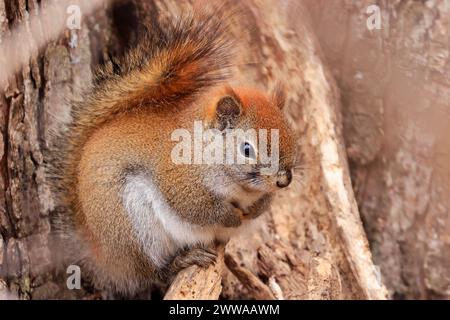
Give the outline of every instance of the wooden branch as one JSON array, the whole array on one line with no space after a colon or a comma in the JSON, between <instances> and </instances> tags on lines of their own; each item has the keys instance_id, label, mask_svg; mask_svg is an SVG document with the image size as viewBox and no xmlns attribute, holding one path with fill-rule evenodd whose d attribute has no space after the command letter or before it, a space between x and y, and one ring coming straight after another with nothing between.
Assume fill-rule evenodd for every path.
<instances>
[{"instance_id":1,"label":"wooden branch","mask_svg":"<svg viewBox=\"0 0 450 320\"><path fill-rule=\"evenodd\" d=\"M246 268L239 265L238 263L231 254L225 254L225 263L228 268L236 277L248 290L253 297L258 300L272 300L276 299L270 288L266 285L256 276L252 272Z\"/></svg>"},{"instance_id":2,"label":"wooden branch","mask_svg":"<svg viewBox=\"0 0 450 320\"><path fill-rule=\"evenodd\" d=\"M314 54L314 48L309 48L311 59L310 63L306 65L305 79L311 84L311 91L317 93L314 97L314 103L304 110L308 115L308 123L316 129L315 137L317 146L318 160L321 170L321 182L329 208L329 214L331 219L337 227L337 231L341 241L343 250L361 291L366 299L386 299L388 295L386 289L380 280L372 260L367 238L363 228L353 191L344 146L343 138L339 130L337 115L331 106L336 105L335 97L323 88L331 89L319 60Z\"/></svg>"},{"instance_id":3,"label":"wooden branch","mask_svg":"<svg viewBox=\"0 0 450 320\"><path fill-rule=\"evenodd\" d=\"M219 298L222 288L221 282L222 278L222 273L224 265L224 245L218 245L216 249L218 253L218 256L215 264L205 269L194 265L180 271L173 281L166 294L163 300L215 300Z\"/></svg>"}]
</instances>

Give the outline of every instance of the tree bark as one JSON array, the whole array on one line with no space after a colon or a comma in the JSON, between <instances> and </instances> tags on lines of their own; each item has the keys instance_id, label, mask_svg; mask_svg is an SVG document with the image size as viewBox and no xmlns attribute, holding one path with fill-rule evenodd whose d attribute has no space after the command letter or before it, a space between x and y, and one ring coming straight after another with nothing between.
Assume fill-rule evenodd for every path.
<instances>
[{"instance_id":1,"label":"tree bark","mask_svg":"<svg viewBox=\"0 0 450 320\"><path fill-rule=\"evenodd\" d=\"M450 298L450 219L449 208L450 178L449 128L450 64L450 4L448 0L428 1L313 1L307 0L308 7L327 62L336 79L342 95L344 133L348 155L350 159L353 182L360 210L370 242L375 262L381 270L382 278L394 298ZM370 15L366 13L368 5L378 4L381 14L381 30L368 30L366 22Z\"/></svg>"},{"instance_id":2,"label":"tree bark","mask_svg":"<svg viewBox=\"0 0 450 320\"><path fill-rule=\"evenodd\" d=\"M53 209L53 196L49 191L43 171L43 155L51 138L50 133L69 119L69 106L66 98L77 94L77 90L91 81L92 75L92 67L101 60L102 54L106 52L111 30L110 19L106 11L99 11L90 18L84 17L81 30L62 30L59 39L49 39L44 48L34 52L23 69L10 79L0 96L0 106L1 110L0 125L2 138L0 218L0 278L9 285L10 296L26 299L83 297L83 292L62 292L66 281L55 275L55 261L57 254L52 251L51 230L49 219ZM19 26L27 26L31 15L39 15L53 1L44 1L40 3L34 0L27 1L1 0L0 5L0 39L4 39ZM37 30L26 29L28 39L44 38L47 33L45 21L39 19L42 23ZM102 30L101 25L109 25Z\"/></svg>"}]
</instances>

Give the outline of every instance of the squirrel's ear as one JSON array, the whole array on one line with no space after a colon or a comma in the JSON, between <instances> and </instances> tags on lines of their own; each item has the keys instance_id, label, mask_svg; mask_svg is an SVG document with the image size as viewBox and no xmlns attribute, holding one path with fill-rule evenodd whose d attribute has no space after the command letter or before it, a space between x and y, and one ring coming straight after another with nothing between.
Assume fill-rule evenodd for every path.
<instances>
[{"instance_id":1,"label":"squirrel's ear","mask_svg":"<svg viewBox=\"0 0 450 320\"><path fill-rule=\"evenodd\" d=\"M229 127L234 127L234 126L238 119L242 108L240 100L234 92L230 91L229 94L224 95L217 103L216 108L216 113L218 125L218 130L223 130Z\"/></svg>"},{"instance_id":2,"label":"squirrel's ear","mask_svg":"<svg viewBox=\"0 0 450 320\"><path fill-rule=\"evenodd\" d=\"M275 105L281 110L283 109L286 103L286 93L284 85L280 83L278 83L275 87L272 94Z\"/></svg>"}]
</instances>

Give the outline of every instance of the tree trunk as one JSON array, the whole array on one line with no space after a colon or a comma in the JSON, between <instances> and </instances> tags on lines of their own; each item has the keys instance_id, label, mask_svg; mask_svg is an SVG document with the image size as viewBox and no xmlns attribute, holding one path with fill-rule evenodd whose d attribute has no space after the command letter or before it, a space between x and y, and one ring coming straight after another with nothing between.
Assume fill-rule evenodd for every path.
<instances>
[{"instance_id":1,"label":"tree trunk","mask_svg":"<svg viewBox=\"0 0 450 320\"><path fill-rule=\"evenodd\" d=\"M450 176L450 129L448 125L450 88L450 0L426 1L349 1L317 1L307 0L308 6L327 61L336 79L342 95L345 137L355 191L376 264L380 267L383 280L394 298L450 298L450 216L449 212ZM366 23L369 15L365 12L370 4L377 4L381 10L381 30L368 30Z\"/></svg>"},{"instance_id":2,"label":"tree trunk","mask_svg":"<svg viewBox=\"0 0 450 320\"><path fill-rule=\"evenodd\" d=\"M49 218L53 209L53 196L49 191L43 169L43 155L51 138L50 132L69 119L69 105L66 99L77 93L77 89L89 83L92 77L92 67L99 63L108 48L111 37L110 11L100 11L91 17L84 17L81 29L72 31L67 29L62 31L58 39L50 39L41 50L35 51L23 69L10 79L0 97L1 116L0 125L2 136L1 187L0 236L0 288L8 286L11 296L26 299L80 297L84 294L76 290L65 296L62 291L66 282L57 276L54 269L56 256L52 250L51 233ZM0 39L5 39L14 30L20 26L28 26L30 16L37 16L55 1L45 1L0 0ZM20 35L28 39L44 38L48 32L44 19L39 18L40 28L34 31L26 27L26 35Z\"/></svg>"},{"instance_id":3,"label":"tree trunk","mask_svg":"<svg viewBox=\"0 0 450 320\"><path fill-rule=\"evenodd\" d=\"M405 78L418 85L402 71L402 51L413 45L424 45L423 30L440 39L444 16L438 19L430 13L445 10L445 6L431 7L402 1L382 3L390 16L401 15L384 30L366 34L364 30L350 27L359 19L355 12L365 12L365 7L348 0L341 9L337 3L306 0L301 1L250 0L236 3L242 13L230 22L231 33L236 40L235 83L270 89L279 81L284 82L288 93L288 104L285 111L297 132L303 168L295 177L293 187L278 195L260 230L231 240L225 248L225 269L220 266L202 271L215 284L210 288L200 281L192 296L234 299L250 298L279 299L382 299L388 297L372 260L354 196L347 161L349 154L357 198L378 264L383 274L383 280L394 293L425 297L431 291L442 295L448 288L436 275L448 271L437 250L448 250L444 229L449 230L445 199L446 166L442 162L446 154L432 160L423 151L444 146L445 141L435 140L429 146L416 132L424 122L425 102L417 101L412 113L403 105L411 101L399 83ZM3 138L1 169L0 254L0 291L21 298L84 298L111 297L108 292L97 292L83 282L83 290L67 290L65 270L55 270L58 254L53 249L49 218L54 210L52 197L43 174L43 158L53 130L68 121L69 106L64 98L77 95L79 88L91 81L93 69L111 55L119 54L136 40L136 21L166 19L184 11L205 6L205 2L165 0L140 1L120 0L106 4L94 13L84 15L81 30L62 30L59 39L50 39L8 83L0 97L0 128ZM411 60L429 72L415 70L423 82L431 76L436 86L420 86L438 103L429 116L440 124L430 131L446 129L437 115L446 114L441 94L447 86L445 74L435 70L449 65L430 55L430 63L423 67L419 53L426 49L413 47L417 54L408 53ZM31 15L39 15L51 1L0 0L0 40L19 25L26 24ZM188 279L195 279L200 274L188 269L179 274L169 291L169 297L178 297ZM373 47L391 62L389 78L377 68L367 53ZM426 25L414 33L416 42L408 41L409 19L415 18L413 11L422 12ZM352 56L371 63L364 68ZM336 12L325 11L325 6L336 6ZM357 43L362 46L353 53L350 48ZM397 37L387 39L386 30ZM330 64L331 73L323 63L324 59ZM322 55L316 36L325 50ZM42 30L30 30L46 34L43 22ZM434 171L442 173L432 179ZM385 66L385 60L374 60ZM344 112L341 118L341 102Z\"/></svg>"}]
</instances>

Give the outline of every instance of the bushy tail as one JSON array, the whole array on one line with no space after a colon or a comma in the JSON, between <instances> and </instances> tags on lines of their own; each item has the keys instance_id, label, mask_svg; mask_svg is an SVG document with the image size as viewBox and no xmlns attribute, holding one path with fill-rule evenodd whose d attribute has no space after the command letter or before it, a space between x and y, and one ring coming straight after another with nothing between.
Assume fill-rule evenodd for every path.
<instances>
[{"instance_id":1,"label":"bushy tail","mask_svg":"<svg viewBox=\"0 0 450 320\"><path fill-rule=\"evenodd\" d=\"M191 15L163 25L153 26L147 26L136 48L132 49L124 57L110 61L96 73L97 83L93 93L86 102L74 107L73 114L75 125L88 123L94 125L120 112L135 106L151 107L157 105L166 105L177 104L187 98L192 97L204 88L210 87L227 78L227 71L229 66L231 46L227 36L226 29L220 20L210 15L197 16Z\"/></svg>"}]
</instances>

